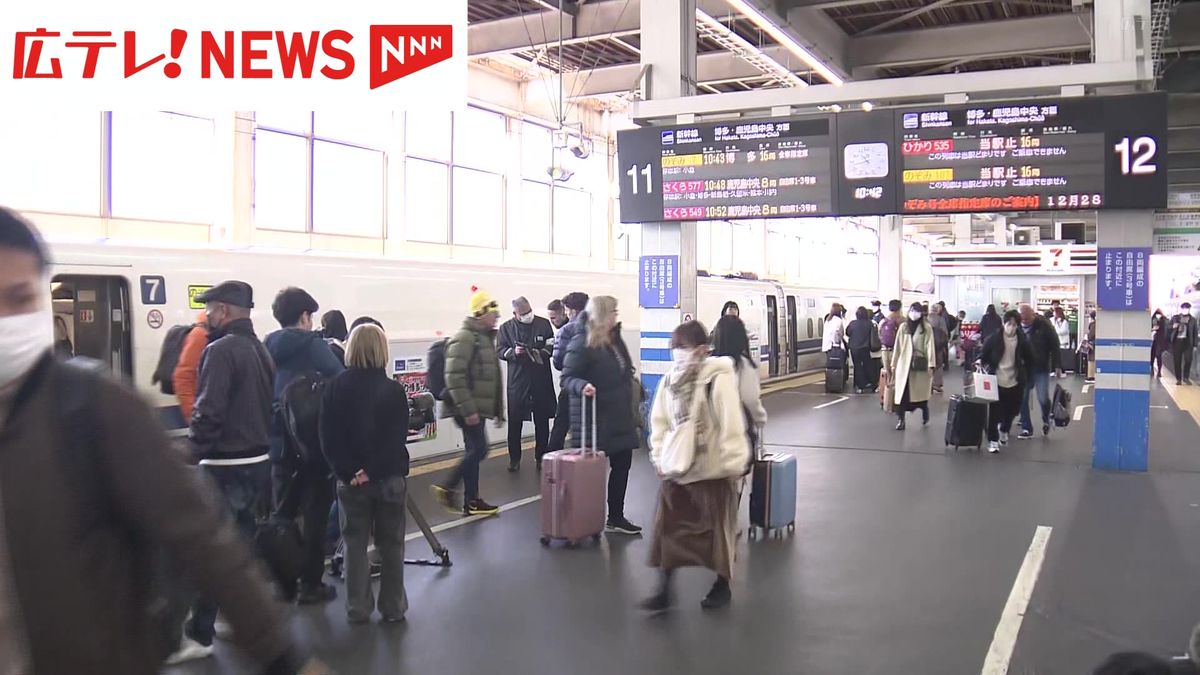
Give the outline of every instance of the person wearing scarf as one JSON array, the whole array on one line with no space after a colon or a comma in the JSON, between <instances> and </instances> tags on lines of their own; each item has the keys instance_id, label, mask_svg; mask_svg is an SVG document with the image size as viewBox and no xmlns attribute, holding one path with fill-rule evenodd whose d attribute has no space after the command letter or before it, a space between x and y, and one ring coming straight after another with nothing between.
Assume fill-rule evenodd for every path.
<instances>
[{"instance_id":1,"label":"person wearing scarf","mask_svg":"<svg viewBox=\"0 0 1200 675\"><path fill-rule=\"evenodd\" d=\"M734 364L729 357L707 357L707 333L701 324L692 320L676 328L672 336L673 367L658 386L651 415L650 457L662 481L650 552L650 565L662 571L657 592L640 604L647 611L664 611L672 605L671 580L675 570L682 567L705 567L718 575L716 581L700 605L707 610L727 606L732 599L730 586L736 541L737 487L751 459Z\"/></svg>"},{"instance_id":2,"label":"person wearing scarf","mask_svg":"<svg viewBox=\"0 0 1200 675\"><path fill-rule=\"evenodd\" d=\"M920 303L912 303L907 319L897 332L895 347L891 354L892 361L891 370L894 374L895 390L895 407L898 418L897 430L904 430L906 426L906 413L918 409L922 411L924 425L929 423L929 411L928 402L932 395L933 375L936 365L936 347L933 329L925 317L925 311Z\"/></svg>"}]
</instances>

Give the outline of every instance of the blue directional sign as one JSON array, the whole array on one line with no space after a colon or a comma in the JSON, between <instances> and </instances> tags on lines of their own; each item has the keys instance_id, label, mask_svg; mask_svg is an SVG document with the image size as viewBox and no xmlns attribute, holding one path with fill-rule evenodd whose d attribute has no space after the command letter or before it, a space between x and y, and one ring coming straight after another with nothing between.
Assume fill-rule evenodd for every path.
<instances>
[{"instance_id":1,"label":"blue directional sign","mask_svg":"<svg viewBox=\"0 0 1200 675\"><path fill-rule=\"evenodd\" d=\"M663 255L659 256L641 256L640 261L639 307L657 309L679 307L679 255Z\"/></svg>"},{"instance_id":2,"label":"blue directional sign","mask_svg":"<svg viewBox=\"0 0 1200 675\"><path fill-rule=\"evenodd\" d=\"M1119 311L1136 311L1149 309L1149 263L1151 247L1111 248L1101 247L1099 251L1098 262L1098 304L1100 308Z\"/></svg>"}]
</instances>

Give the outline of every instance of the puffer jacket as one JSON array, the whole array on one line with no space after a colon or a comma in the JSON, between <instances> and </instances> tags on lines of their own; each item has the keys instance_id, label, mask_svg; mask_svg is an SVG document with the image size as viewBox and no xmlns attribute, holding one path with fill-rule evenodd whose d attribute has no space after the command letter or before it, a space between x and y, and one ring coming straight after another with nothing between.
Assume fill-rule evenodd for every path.
<instances>
[{"instance_id":1,"label":"puffer jacket","mask_svg":"<svg viewBox=\"0 0 1200 675\"><path fill-rule=\"evenodd\" d=\"M495 345L495 331L486 329L478 319L467 317L462 327L449 341L446 347L445 378L447 389L447 401L442 405L441 416L466 418L476 414L485 419L504 419L503 406L503 382Z\"/></svg>"},{"instance_id":2,"label":"puffer jacket","mask_svg":"<svg viewBox=\"0 0 1200 675\"><path fill-rule=\"evenodd\" d=\"M742 405L737 388L737 377L732 360L727 357L712 357L705 360L695 385L690 416L693 420L702 415L706 421L705 437L697 450L691 469L682 475L671 479L681 485L707 480L738 477L744 474L751 457L751 450L746 432ZM677 427L678 403L671 389L674 372L667 374L657 389L651 415L650 459L658 469L664 453L669 452L678 444L693 442L680 434L695 433L695 427L689 424Z\"/></svg>"},{"instance_id":3,"label":"puffer jacket","mask_svg":"<svg viewBox=\"0 0 1200 675\"><path fill-rule=\"evenodd\" d=\"M640 384L635 382L633 364L626 346L621 337L619 324L613 329L611 345L606 348L592 348L587 345L588 332L585 328L573 337L567 349L561 382L564 389L570 392L571 432L575 447L581 447L583 388L590 382L596 389L597 448L609 454L630 451L640 446L634 414L634 390L641 391Z\"/></svg>"}]
</instances>

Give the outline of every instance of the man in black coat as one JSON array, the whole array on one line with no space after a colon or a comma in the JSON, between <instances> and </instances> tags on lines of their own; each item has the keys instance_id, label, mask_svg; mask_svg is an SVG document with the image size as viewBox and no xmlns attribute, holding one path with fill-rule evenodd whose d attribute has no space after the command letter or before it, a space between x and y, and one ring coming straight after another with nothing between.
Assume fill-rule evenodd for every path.
<instances>
[{"instance_id":1,"label":"man in black coat","mask_svg":"<svg viewBox=\"0 0 1200 675\"><path fill-rule=\"evenodd\" d=\"M1056 331L1047 319L1039 315L1029 304L1021 304L1019 310L1023 331L1028 338L1033 358L1029 366L1029 375L1021 409L1021 427L1020 438L1027 439L1033 437L1033 425L1031 415L1031 408L1028 398L1029 392L1036 390L1042 411L1042 434L1048 436L1052 427L1050 420L1052 405L1049 390L1049 374L1054 371L1061 380L1060 346Z\"/></svg>"},{"instance_id":2,"label":"man in black coat","mask_svg":"<svg viewBox=\"0 0 1200 675\"><path fill-rule=\"evenodd\" d=\"M529 302L525 297L519 297L512 302L514 317L501 325L497 342L498 357L508 363L508 447L510 462L508 471L518 472L522 455L522 443L523 421L532 417L535 427L535 457L539 466L548 446L550 419L556 415L557 401L550 366L553 354L554 330L549 320L535 315Z\"/></svg>"}]
</instances>

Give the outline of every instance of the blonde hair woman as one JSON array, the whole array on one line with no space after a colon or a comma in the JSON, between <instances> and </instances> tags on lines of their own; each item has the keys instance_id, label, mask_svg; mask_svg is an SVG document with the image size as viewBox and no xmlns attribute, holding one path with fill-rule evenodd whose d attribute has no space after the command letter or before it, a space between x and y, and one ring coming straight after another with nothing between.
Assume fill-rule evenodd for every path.
<instances>
[{"instance_id":1,"label":"blonde hair woman","mask_svg":"<svg viewBox=\"0 0 1200 675\"><path fill-rule=\"evenodd\" d=\"M587 308L588 322L585 330L573 337L567 349L562 376L562 387L571 393L571 430L577 446L582 442L581 414L585 399L594 397L596 402L597 448L609 457L607 532L633 535L640 534L641 528L628 521L624 512L625 496L634 449L640 445L633 413L634 367L629 351L621 337L617 300L610 296L598 296L591 299Z\"/></svg>"},{"instance_id":2,"label":"blonde hair woman","mask_svg":"<svg viewBox=\"0 0 1200 675\"><path fill-rule=\"evenodd\" d=\"M383 560L378 608L385 622L403 621L408 604L403 582L407 478L410 458L406 447L409 409L405 388L387 376L388 344L384 330L373 324L362 324L351 332L346 351L347 370L325 384L321 417L322 449L337 479L340 525L345 547L346 616L351 623L367 623L375 608L366 548L372 535Z\"/></svg>"}]
</instances>

